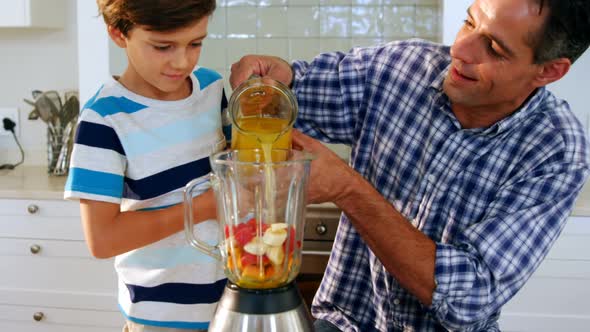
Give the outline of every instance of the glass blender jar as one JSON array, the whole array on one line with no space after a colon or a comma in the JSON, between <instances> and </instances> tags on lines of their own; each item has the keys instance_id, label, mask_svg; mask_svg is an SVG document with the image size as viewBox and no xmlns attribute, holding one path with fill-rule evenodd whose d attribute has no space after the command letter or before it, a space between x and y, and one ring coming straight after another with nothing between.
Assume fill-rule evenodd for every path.
<instances>
[{"instance_id":1,"label":"glass blender jar","mask_svg":"<svg viewBox=\"0 0 590 332\"><path fill-rule=\"evenodd\" d=\"M304 228L306 205L306 189L311 159L309 153L293 150L272 150L273 160L283 160L275 162L263 162L263 152L259 150L232 150L218 153L210 158L212 169L211 181L216 196L218 221L221 228L219 243L213 246L198 240L193 233L192 197L198 181L190 182L185 189L185 233L190 244L197 249L222 261L229 281L210 326L210 331L311 331L311 320L307 309L293 282L301 266L301 251ZM285 321L288 326L283 326L276 321Z\"/></svg>"}]
</instances>

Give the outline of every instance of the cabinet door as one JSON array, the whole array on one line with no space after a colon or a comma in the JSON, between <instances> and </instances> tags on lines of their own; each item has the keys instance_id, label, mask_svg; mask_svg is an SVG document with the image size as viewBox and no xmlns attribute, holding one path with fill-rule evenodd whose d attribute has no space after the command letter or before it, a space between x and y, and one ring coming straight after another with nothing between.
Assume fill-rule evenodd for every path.
<instances>
[{"instance_id":1,"label":"cabinet door","mask_svg":"<svg viewBox=\"0 0 590 332\"><path fill-rule=\"evenodd\" d=\"M124 323L124 319L121 313L116 311L100 311L68 309L53 307L31 306L17 306L0 304L0 331L21 332L105 332L120 331Z\"/></svg>"},{"instance_id":2,"label":"cabinet door","mask_svg":"<svg viewBox=\"0 0 590 332\"><path fill-rule=\"evenodd\" d=\"M108 307L112 310L116 309L116 293L117 281L112 259L106 260L91 258L84 242L78 241L65 241L30 239L20 239L0 238L0 265L2 269L0 276L0 299L13 298L8 303L28 304L21 302L30 299L24 295L12 294L11 290L39 292L48 291L43 296L48 302L65 306L76 305L75 301L82 301L85 297L76 297L75 294L82 294L88 297L84 300L92 307L104 300L109 300ZM34 296L30 298L31 304L40 304Z\"/></svg>"},{"instance_id":3,"label":"cabinet door","mask_svg":"<svg viewBox=\"0 0 590 332\"><path fill-rule=\"evenodd\" d=\"M10 27L15 28L28 27L51 28L59 28L64 27L66 18L65 14L66 10L66 0L0 0L0 27Z\"/></svg>"},{"instance_id":4,"label":"cabinet door","mask_svg":"<svg viewBox=\"0 0 590 332\"><path fill-rule=\"evenodd\" d=\"M21 238L57 239L66 240L76 240L80 241L84 240L80 218L79 203L74 201L52 200L34 200L2 199L0 202L0 237Z\"/></svg>"},{"instance_id":5,"label":"cabinet door","mask_svg":"<svg viewBox=\"0 0 590 332\"><path fill-rule=\"evenodd\" d=\"M541 332L566 331L570 332L587 331L590 324L590 307L587 302L590 297L590 235L590 217L570 217L562 233L545 259L530 279L515 297L509 301L503 309L500 320L500 327L502 331L513 332Z\"/></svg>"},{"instance_id":6,"label":"cabinet door","mask_svg":"<svg viewBox=\"0 0 590 332\"><path fill-rule=\"evenodd\" d=\"M0 27L15 27L27 25L25 13L28 6L26 0L0 0L0 5L2 6L2 10L0 10Z\"/></svg>"}]
</instances>

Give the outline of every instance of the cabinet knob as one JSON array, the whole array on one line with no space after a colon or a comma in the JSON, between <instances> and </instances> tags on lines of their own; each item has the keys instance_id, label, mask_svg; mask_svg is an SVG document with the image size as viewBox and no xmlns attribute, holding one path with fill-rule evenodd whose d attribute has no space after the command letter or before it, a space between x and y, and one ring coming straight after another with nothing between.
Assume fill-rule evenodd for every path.
<instances>
[{"instance_id":1,"label":"cabinet knob","mask_svg":"<svg viewBox=\"0 0 590 332\"><path fill-rule=\"evenodd\" d=\"M38 322L39 321L41 321L44 317L44 313L42 312L35 312L33 315L33 319Z\"/></svg>"},{"instance_id":2,"label":"cabinet knob","mask_svg":"<svg viewBox=\"0 0 590 332\"><path fill-rule=\"evenodd\" d=\"M325 225L326 224L321 223L317 224L315 229L317 234L319 235L323 235L327 233L327 226Z\"/></svg>"},{"instance_id":3,"label":"cabinet knob","mask_svg":"<svg viewBox=\"0 0 590 332\"><path fill-rule=\"evenodd\" d=\"M37 205L33 204L32 204L27 207L27 210L30 214L34 214L38 212L39 211L39 207Z\"/></svg>"},{"instance_id":4,"label":"cabinet knob","mask_svg":"<svg viewBox=\"0 0 590 332\"><path fill-rule=\"evenodd\" d=\"M40 246L36 244L32 244L30 248L30 252L33 254L38 254L41 250L41 246Z\"/></svg>"}]
</instances>

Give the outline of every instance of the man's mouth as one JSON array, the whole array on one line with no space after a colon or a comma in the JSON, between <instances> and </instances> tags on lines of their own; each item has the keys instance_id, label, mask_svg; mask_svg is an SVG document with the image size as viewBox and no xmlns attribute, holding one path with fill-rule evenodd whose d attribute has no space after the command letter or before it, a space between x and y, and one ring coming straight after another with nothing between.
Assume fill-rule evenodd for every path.
<instances>
[{"instance_id":1,"label":"man's mouth","mask_svg":"<svg viewBox=\"0 0 590 332\"><path fill-rule=\"evenodd\" d=\"M456 81L465 81L474 82L478 80L474 78L466 75L461 72L455 67L454 66L451 68L451 72L452 78Z\"/></svg>"}]
</instances>

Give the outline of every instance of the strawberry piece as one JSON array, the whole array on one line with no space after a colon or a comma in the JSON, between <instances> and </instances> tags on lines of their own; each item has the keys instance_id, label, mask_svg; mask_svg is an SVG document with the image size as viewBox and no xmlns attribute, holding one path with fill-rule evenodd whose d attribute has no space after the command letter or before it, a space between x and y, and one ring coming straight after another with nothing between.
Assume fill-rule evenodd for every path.
<instances>
[{"instance_id":1,"label":"strawberry piece","mask_svg":"<svg viewBox=\"0 0 590 332\"><path fill-rule=\"evenodd\" d=\"M246 225L245 227L239 227L242 225L239 225L235 231L234 234L236 241L240 247L242 247L251 241L255 236L255 230Z\"/></svg>"},{"instance_id":2,"label":"strawberry piece","mask_svg":"<svg viewBox=\"0 0 590 332\"><path fill-rule=\"evenodd\" d=\"M241 263L243 267L247 266L248 265L256 265L258 262L258 256L248 253L244 252L241 258ZM263 255L262 258L262 264L267 266L270 262L269 258L265 255Z\"/></svg>"},{"instance_id":3,"label":"strawberry piece","mask_svg":"<svg viewBox=\"0 0 590 332\"><path fill-rule=\"evenodd\" d=\"M294 227L290 227L289 231L288 240L283 245L283 246L285 250L289 255L294 251L295 247L295 242L297 246L297 248L301 248L301 241L294 242L296 241L296 236L295 229Z\"/></svg>"}]
</instances>

